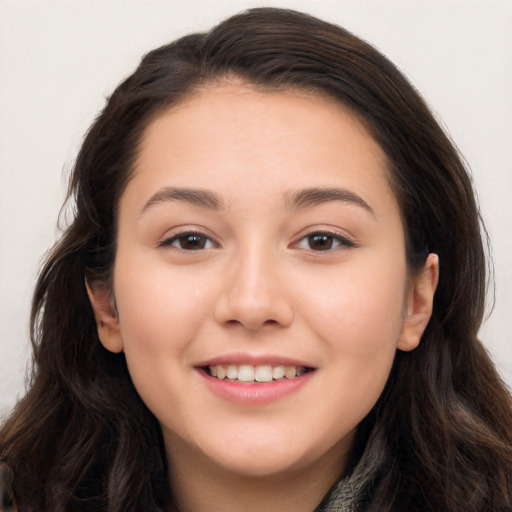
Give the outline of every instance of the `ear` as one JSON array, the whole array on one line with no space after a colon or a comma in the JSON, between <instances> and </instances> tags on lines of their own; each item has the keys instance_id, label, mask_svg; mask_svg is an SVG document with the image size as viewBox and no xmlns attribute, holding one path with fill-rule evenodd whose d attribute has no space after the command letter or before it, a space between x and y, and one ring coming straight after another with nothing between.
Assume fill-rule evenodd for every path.
<instances>
[{"instance_id":1,"label":"ear","mask_svg":"<svg viewBox=\"0 0 512 512\"><path fill-rule=\"evenodd\" d=\"M432 312L434 294L438 283L439 273L439 259L437 255L430 253L423 268L419 274L412 278L407 292L406 303L407 309L405 315L402 331L397 344L398 349L404 351L410 351L414 349L419 345L421 337L430 319Z\"/></svg>"},{"instance_id":2,"label":"ear","mask_svg":"<svg viewBox=\"0 0 512 512\"><path fill-rule=\"evenodd\" d=\"M94 312L99 338L103 346L108 350L115 353L119 353L123 351L124 344L120 333L118 316L112 292L107 282L98 280L89 282L86 279L86 289Z\"/></svg>"}]
</instances>

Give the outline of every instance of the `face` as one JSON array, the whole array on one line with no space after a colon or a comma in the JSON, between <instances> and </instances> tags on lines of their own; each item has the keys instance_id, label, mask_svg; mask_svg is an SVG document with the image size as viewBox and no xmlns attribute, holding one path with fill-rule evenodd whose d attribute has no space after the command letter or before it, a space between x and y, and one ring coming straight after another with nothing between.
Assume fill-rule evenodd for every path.
<instances>
[{"instance_id":1,"label":"face","mask_svg":"<svg viewBox=\"0 0 512 512\"><path fill-rule=\"evenodd\" d=\"M416 346L424 324L413 321L418 310L417 281L407 276L404 236L398 205L387 181L384 154L358 119L340 104L295 92L261 92L239 85L224 85L201 92L158 117L146 130L134 173L120 200L118 242L114 273L115 314L109 314L99 294L90 293L100 324L100 339L110 351L124 351L135 388L161 424L171 464L181 456L240 474L259 476L300 470L321 462L341 469L352 443L355 429L377 400L385 384L397 349L408 350Z\"/></svg>"}]
</instances>

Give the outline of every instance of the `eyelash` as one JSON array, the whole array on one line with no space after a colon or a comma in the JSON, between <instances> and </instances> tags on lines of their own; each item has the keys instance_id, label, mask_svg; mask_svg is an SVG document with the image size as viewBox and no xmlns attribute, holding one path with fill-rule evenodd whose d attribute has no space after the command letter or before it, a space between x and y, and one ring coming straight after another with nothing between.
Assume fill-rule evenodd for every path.
<instances>
[{"instance_id":1,"label":"eyelash","mask_svg":"<svg viewBox=\"0 0 512 512\"><path fill-rule=\"evenodd\" d=\"M186 231L177 234L160 242L159 245L161 247L167 247L171 246L183 251L191 252L214 248L218 247L218 244L209 237L203 233L194 231ZM185 241L188 237L190 242L191 237L195 237L196 240L205 244L211 243L211 247L207 247L201 246L190 249L185 248L176 244L176 243L180 244Z\"/></svg>"},{"instance_id":2,"label":"eyelash","mask_svg":"<svg viewBox=\"0 0 512 512\"><path fill-rule=\"evenodd\" d=\"M310 250L316 253L329 252L338 249L342 247L347 248L351 248L356 247L356 243L352 240L335 232L320 230L318 231L314 231L304 236L297 242L294 245L302 249ZM329 246L324 249L315 249L311 247L312 239L316 237L323 237L324 239L328 239ZM304 241L308 243L309 247L300 247L300 243ZM332 244L336 244L335 248Z\"/></svg>"},{"instance_id":3,"label":"eyelash","mask_svg":"<svg viewBox=\"0 0 512 512\"><path fill-rule=\"evenodd\" d=\"M317 253L328 252L337 249L341 247L348 248L356 247L356 243L352 240L335 232L319 230L308 233L292 245L301 249L310 250ZM217 248L220 246L214 240L203 233L195 231L186 231L172 236L159 243L159 247L174 247L180 250L188 252L202 251L208 249ZM327 242L327 247L314 249L311 245L314 238L320 238L321 236L323 239L322 243ZM186 248L181 245L187 241L187 237L189 242L194 238L193 244L199 244L191 248ZM301 243L305 241L310 247L300 247Z\"/></svg>"}]
</instances>

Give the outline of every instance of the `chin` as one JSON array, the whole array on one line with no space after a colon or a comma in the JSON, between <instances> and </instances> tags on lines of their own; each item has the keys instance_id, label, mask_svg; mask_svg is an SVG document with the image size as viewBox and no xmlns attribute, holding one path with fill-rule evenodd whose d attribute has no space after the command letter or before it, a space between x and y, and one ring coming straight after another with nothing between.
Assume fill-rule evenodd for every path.
<instances>
[{"instance_id":1,"label":"chin","mask_svg":"<svg viewBox=\"0 0 512 512\"><path fill-rule=\"evenodd\" d=\"M228 472L243 478L260 478L284 476L292 473L305 471L317 465L331 465L332 461L327 460L333 457L340 462L345 459L344 442L330 447L319 443L309 446L297 436L294 442L290 442L293 437L293 433L289 433L286 439L282 438L278 440L263 439L259 442L235 443L233 439L226 444L227 436L224 440L224 449L220 450L216 448L222 444L218 444L214 450L204 450L203 455L209 459L213 464Z\"/></svg>"},{"instance_id":2,"label":"chin","mask_svg":"<svg viewBox=\"0 0 512 512\"><path fill-rule=\"evenodd\" d=\"M266 452L256 457L240 456L238 453L236 457L230 457L216 462L226 471L237 475L242 478L257 478L261 479L290 473L304 468L308 466L308 462L302 460L272 456Z\"/></svg>"}]
</instances>

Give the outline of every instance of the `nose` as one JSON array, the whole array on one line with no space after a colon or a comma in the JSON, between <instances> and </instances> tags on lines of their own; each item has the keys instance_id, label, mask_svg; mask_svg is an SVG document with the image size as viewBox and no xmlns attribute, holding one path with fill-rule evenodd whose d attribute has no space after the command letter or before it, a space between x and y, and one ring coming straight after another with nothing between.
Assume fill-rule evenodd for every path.
<instances>
[{"instance_id":1,"label":"nose","mask_svg":"<svg viewBox=\"0 0 512 512\"><path fill-rule=\"evenodd\" d=\"M247 251L247 254L239 256L229 269L215 308L215 318L218 323L225 325L239 325L249 330L253 331L264 328L277 327L288 327L293 321L293 310L287 287L278 263L275 259L264 254L260 251Z\"/></svg>"}]
</instances>

